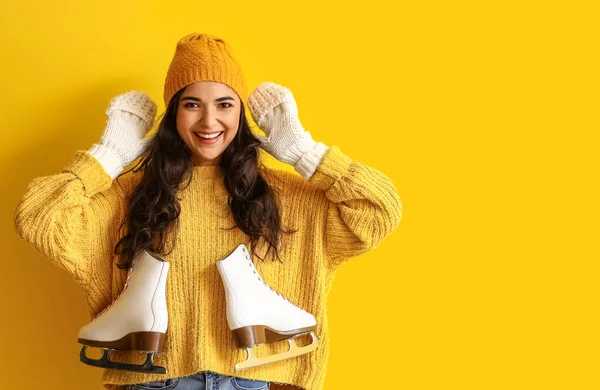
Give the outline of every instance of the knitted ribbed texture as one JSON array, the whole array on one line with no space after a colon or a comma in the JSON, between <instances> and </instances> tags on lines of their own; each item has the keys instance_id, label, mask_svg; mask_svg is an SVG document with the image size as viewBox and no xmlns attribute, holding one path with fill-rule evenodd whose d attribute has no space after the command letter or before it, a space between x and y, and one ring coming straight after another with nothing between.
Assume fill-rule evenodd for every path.
<instances>
[{"instance_id":1,"label":"knitted ribbed texture","mask_svg":"<svg viewBox=\"0 0 600 390\"><path fill-rule=\"evenodd\" d=\"M292 92L287 88L272 82L263 82L253 90L249 97L249 106L256 123L261 128L265 125L265 121L268 114L272 114L275 107L283 103L289 103L289 114L297 116L298 114L297 106Z\"/></svg>"},{"instance_id":2,"label":"knitted ribbed texture","mask_svg":"<svg viewBox=\"0 0 600 390\"><path fill-rule=\"evenodd\" d=\"M247 88L245 78L240 65L234 57L233 48L223 39L209 34L193 33L185 36L178 41L173 58L166 75L164 87L164 99L165 107L168 107L170 100L178 90L192 83L202 81L210 81L219 82L227 85L237 93L246 108L247 106Z\"/></svg>"},{"instance_id":3,"label":"knitted ribbed texture","mask_svg":"<svg viewBox=\"0 0 600 390\"><path fill-rule=\"evenodd\" d=\"M234 364L245 359L246 352L237 348L227 323L224 288L215 263L227 256L241 243L249 244L249 239L240 229L224 230L235 225L227 204L227 195L218 166L194 166L192 184L179 194L181 201L180 228L174 251L166 257L170 264L166 294L169 316L165 351L155 357L156 364L167 367L168 375L148 374L117 370L103 370L103 382L106 389L116 389L115 384L138 383L188 375L205 370L269 382L291 384L309 390L323 388L328 357L329 342L326 304L336 267L348 259L373 249L401 222L402 204L396 189L388 177L379 171L350 158L332 145L309 181L292 172L268 168L262 174L280 195L282 223L298 230L296 234L282 235L280 254L283 263L271 261L271 254L260 268L265 282L293 302L315 316L320 346L311 353L276 363L241 371L234 371ZM56 264L69 272L84 290L89 306L90 319L105 308L122 292L128 271L116 268L117 258L112 254L117 238L117 229L125 215L125 201L141 177L141 173L130 171L113 182L98 161L86 151L79 150L61 173L36 178L29 184L14 213L14 226L19 235ZM146 355L138 352L111 351L111 357L116 361L142 363ZM259 346L257 355L287 350L287 342ZM257 253L263 256L267 247L261 240Z\"/></svg>"},{"instance_id":4,"label":"knitted ribbed texture","mask_svg":"<svg viewBox=\"0 0 600 390\"><path fill-rule=\"evenodd\" d=\"M251 113L257 124L265 133L267 137L255 134L255 137L261 141L261 147L280 161L290 164L307 180L311 177L328 148L325 144L314 141L310 133L304 129L298 117L298 108L292 93L287 87L270 82L263 82L251 92L248 101Z\"/></svg>"},{"instance_id":5,"label":"knitted ribbed texture","mask_svg":"<svg viewBox=\"0 0 600 390\"><path fill-rule=\"evenodd\" d=\"M155 103L146 93L138 91L130 91L112 98L106 112L108 119L101 140L88 150L102 165L112 179L116 178L124 169L128 165L140 156L153 138L144 136L152 127L157 108Z\"/></svg>"},{"instance_id":6,"label":"knitted ribbed texture","mask_svg":"<svg viewBox=\"0 0 600 390\"><path fill-rule=\"evenodd\" d=\"M321 142L317 142L314 146L308 149L301 157L297 162L294 167L297 172L301 174L304 179L309 180L316 170L318 166L322 160L324 156L329 150L328 146Z\"/></svg>"}]
</instances>

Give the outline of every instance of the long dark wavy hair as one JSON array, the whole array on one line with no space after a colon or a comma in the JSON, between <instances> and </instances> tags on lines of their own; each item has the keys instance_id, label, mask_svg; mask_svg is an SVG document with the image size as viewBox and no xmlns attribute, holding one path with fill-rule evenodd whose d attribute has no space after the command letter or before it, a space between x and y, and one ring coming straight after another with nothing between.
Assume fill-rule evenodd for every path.
<instances>
[{"instance_id":1,"label":"long dark wavy hair","mask_svg":"<svg viewBox=\"0 0 600 390\"><path fill-rule=\"evenodd\" d=\"M136 254L144 248L158 254L167 255L173 251L166 252L166 236L173 228L176 235L179 227L180 204L177 194L191 183L193 166L192 152L178 134L176 127L177 110L184 87L173 96L160 122L156 133L143 154L141 160L129 171L121 173L118 178L131 170L135 172L143 171L141 180L128 199L126 217L119 229L126 227L127 233L117 242L114 252L123 261L116 266L121 269L129 268ZM228 204L237 225L224 230L239 228L251 238L250 244L251 250L258 258L264 261L272 247L276 256L280 260L278 250L280 232L288 234L297 231L284 229L281 223L276 193L261 174L260 169L263 163L259 161L259 140L255 138L246 119L244 106L241 101L240 122L237 134L222 154L219 166L228 195ZM263 259L255 251L256 245L261 237L270 245Z\"/></svg>"}]
</instances>

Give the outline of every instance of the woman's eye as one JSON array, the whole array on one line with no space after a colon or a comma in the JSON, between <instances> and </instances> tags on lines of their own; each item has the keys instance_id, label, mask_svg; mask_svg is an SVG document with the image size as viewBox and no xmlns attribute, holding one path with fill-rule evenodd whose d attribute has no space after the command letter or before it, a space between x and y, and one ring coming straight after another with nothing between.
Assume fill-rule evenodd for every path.
<instances>
[{"instance_id":1,"label":"woman's eye","mask_svg":"<svg viewBox=\"0 0 600 390\"><path fill-rule=\"evenodd\" d=\"M195 103L190 103L192 102L184 104L184 107L191 107L190 105L192 105L196 106L196 107L192 107L192 108L196 108L197 107L197 104ZM228 108L233 106L229 103L221 103L221 107L223 105L228 105L225 107L222 108Z\"/></svg>"}]
</instances>

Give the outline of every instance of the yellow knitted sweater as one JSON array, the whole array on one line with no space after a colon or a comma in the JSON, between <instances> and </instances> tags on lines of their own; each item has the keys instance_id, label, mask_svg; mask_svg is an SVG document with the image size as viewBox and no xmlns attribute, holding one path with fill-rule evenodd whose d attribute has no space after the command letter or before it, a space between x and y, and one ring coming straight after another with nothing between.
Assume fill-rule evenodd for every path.
<instances>
[{"instance_id":1,"label":"yellow knitted sweater","mask_svg":"<svg viewBox=\"0 0 600 390\"><path fill-rule=\"evenodd\" d=\"M116 385L138 383L190 375L204 370L235 376L297 386L307 390L322 389L325 377L329 348L326 304L336 268L344 261L373 249L399 225L402 213L402 204L396 189L388 177L379 171L347 156L336 146L331 146L311 178L306 180L296 173L265 167L261 172L278 196L282 223L285 227L298 229L297 233L281 235L280 255L283 262L272 261L271 250L265 262L257 266L267 284L294 303L315 316L320 344L316 351L287 360L241 371L234 371L234 364L246 359L246 351L237 348L227 323L224 288L215 263L228 255L241 243L249 244L249 237L238 228L229 230L235 223L227 204L228 194L217 166L194 166L192 184L177 195L181 200L180 228L173 252L166 258L170 263L166 294L169 317L165 351L155 355L155 364L167 367L167 375L104 369L102 381L106 389L117 389ZM127 199L141 178L141 173L129 172L113 181L89 151L79 150L61 173L34 178L29 184L14 213L14 223L17 233L54 263L69 272L85 292L91 318L112 302L123 291L127 270L116 268L119 259L113 252L116 242L126 232L117 230L125 217ZM136 351L111 351L111 360L141 364L146 356ZM256 346L257 357L287 350L287 342ZM256 251L263 257L268 246L261 239Z\"/></svg>"}]
</instances>

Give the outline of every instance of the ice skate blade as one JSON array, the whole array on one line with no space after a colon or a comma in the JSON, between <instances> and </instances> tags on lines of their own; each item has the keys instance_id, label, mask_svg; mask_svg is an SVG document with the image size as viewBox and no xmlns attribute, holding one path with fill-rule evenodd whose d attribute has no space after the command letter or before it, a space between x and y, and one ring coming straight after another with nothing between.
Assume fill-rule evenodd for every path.
<instances>
[{"instance_id":1,"label":"ice skate blade","mask_svg":"<svg viewBox=\"0 0 600 390\"><path fill-rule=\"evenodd\" d=\"M315 350L318 346L319 341L314 332L309 332L312 339L311 345L300 347L292 340L300 335L287 339L289 346L288 351L268 356L257 358L251 346L246 349L248 356L244 362L239 362L234 366L235 371L260 366L296 357L310 352Z\"/></svg>"},{"instance_id":2,"label":"ice skate blade","mask_svg":"<svg viewBox=\"0 0 600 390\"><path fill-rule=\"evenodd\" d=\"M103 356L99 359L89 359L86 354L87 347L85 344L80 351L80 361L91 366L102 368L122 370L129 371L149 373L166 374L167 372L165 367L154 365L153 357L156 352L147 352L147 357L145 362L141 365L117 362L110 360L109 353L109 349L103 349Z\"/></svg>"}]
</instances>

